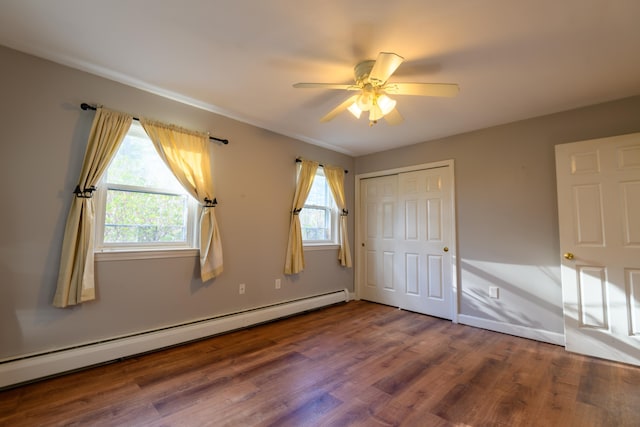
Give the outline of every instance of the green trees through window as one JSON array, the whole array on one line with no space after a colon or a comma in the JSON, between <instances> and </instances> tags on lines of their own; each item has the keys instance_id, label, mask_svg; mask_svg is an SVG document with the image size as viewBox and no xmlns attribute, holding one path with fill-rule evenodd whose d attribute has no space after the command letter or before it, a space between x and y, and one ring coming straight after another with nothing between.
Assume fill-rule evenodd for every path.
<instances>
[{"instance_id":1,"label":"green trees through window","mask_svg":"<svg viewBox=\"0 0 640 427\"><path fill-rule=\"evenodd\" d=\"M103 247L110 247L138 245L142 246L157 245L174 245L179 244L191 246L191 217L196 204L185 191L159 156L150 140L139 123L134 122L128 134L103 177L99 190L101 198L99 215L98 240Z\"/></svg>"},{"instance_id":2,"label":"green trees through window","mask_svg":"<svg viewBox=\"0 0 640 427\"><path fill-rule=\"evenodd\" d=\"M322 169L318 168L313 184L304 206L299 215L302 231L303 241L309 243L333 243L334 239L334 228L335 204Z\"/></svg>"}]
</instances>

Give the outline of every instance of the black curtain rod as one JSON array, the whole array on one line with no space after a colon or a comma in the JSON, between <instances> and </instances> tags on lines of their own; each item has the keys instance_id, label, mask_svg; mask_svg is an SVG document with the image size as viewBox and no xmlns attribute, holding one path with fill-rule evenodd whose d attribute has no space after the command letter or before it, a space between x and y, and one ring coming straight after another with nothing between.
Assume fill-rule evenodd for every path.
<instances>
[{"instance_id":1,"label":"black curtain rod","mask_svg":"<svg viewBox=\"0 0 640 427\"><path fill-rule=\"evenodd\" d=\"M302 159L298 158L296 158L296 163L301 163L302 161ZM317 165L320 167L324 167L324 165L322 164ZM345 174L348 173L348 170L344 169L346 170L344 170Z\"/></svg>"},{"instance_id":2,"label":"black curtain rod","mask_svg":"<svg viewBox=\"0 0 640 427\"><path fill-rule=\"evenodd\" d=\"M97 110L97 107L86 103L82 103L80 107L81 107L82 110L93 110L93 111ZM220 142L226 145L230 142L226 139L223 139L211 136L210 135L208 139ZM133 120L139 121L139 118L133 116Z\"/></svg>"}]
</instances>

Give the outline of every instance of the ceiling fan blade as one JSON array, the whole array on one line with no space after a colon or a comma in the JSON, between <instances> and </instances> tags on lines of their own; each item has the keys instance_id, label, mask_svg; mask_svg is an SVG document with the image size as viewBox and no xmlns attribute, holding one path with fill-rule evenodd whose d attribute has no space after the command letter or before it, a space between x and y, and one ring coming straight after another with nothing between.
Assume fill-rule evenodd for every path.
<instances>
[{"instance_id":1,"label":"ceiling fan blade","mask_svg":"<svg viewBox=\"0 0 640 427\"><path fill-rule=\"evenodd\" d=\"M393 109L393 110L385 115L384 118L388 124L393 125L397 125L403 122L404 120L403 116L402 116L396 108Z\"/></svg>"},{"instance_id":2,"label":"ceiling fan blade","mask_svg":"<svg viewBox=\"0 0 640 427\"><path fill-rule=\"evenodd\" d=\"M292 86L295 88L308 88L327 89L350 90L357 90L361 89L358 86L351 84L325 83L297 83Z\"/></svg>"},{"instance_id":3,"label":"ceiling fan blade","mask_svg":"<svg viewBox=\"0 0 640 427\"><path fill-rule=\"evenodd\" d=\"M331 120L340 113L346 110L350 106L354 103L359 95L353 95L343 102L319 120L322 122L327 122Z\"/></svg>"},{"instance_id":4,"label":"ceiling fan blade","mask_svg":"<svg viewBox=\"0 0 640 427\"><path fill-rule=\"evenodd\" d=\"M380 86L384 84L404 60L404 58L394 53L380 52L369 75L369 81L375 86Z\"/></svg>"},{"instance_id":5,"label":"ceiling fan blade","mask_svg":"<svg viewBox=\"0 0 640 427\"><path fill-rule=\"evenodd\" d=\"M386 85L382 88L387 94L402 95L430 96L443 97L455 97L459 91L459 87L457 84L437 83L391 83Z\"/></svg>"}]
</instances>

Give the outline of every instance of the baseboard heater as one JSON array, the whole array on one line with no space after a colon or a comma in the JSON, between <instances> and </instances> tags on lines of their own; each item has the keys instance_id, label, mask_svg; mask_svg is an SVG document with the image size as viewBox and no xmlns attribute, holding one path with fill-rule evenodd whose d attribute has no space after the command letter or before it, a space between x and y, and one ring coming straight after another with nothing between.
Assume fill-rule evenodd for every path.
<instances>
[{"instance_id":1,"label":"baseboard heater","mask_svg":"<svg viewBox=\"0 0 640 427\"><path fill-rule=\"evenodd\" d=\"M33 355L3 362L0 366L0 389L43 378L104 363L131 356L180 344L263 323L349 300L350 295L347 289L344 290L262 307L236 313L205 319L105 341Z\"/></svg>"}]
</instances>

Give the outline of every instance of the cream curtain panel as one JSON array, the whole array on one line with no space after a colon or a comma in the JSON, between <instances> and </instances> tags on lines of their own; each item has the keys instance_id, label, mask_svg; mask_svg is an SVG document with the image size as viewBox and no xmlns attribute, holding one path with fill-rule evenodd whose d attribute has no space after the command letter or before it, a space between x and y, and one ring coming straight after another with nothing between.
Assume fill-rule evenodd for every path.
<instances>
[{"instance_id":1,"label":"cream curtain panel","mask_svg":"<svg viewBox=\"0 0 640 427\"><path fill-rule=\"evenodd\" d=\"M340 212L339 233L339 240L340 246L338 256L341 265L345 267L352 267L352 262L348 238L347 221L347 216L348 212L346 208L346 201L344 189L344 179L345 173L343 168L326 165L324 168L324 173L336 204Z\"/></svg>"},{"instance_id":2,"label":"cream curtain panel","mask_svg":"<svg viewBox=\"0 0 640 427\"><path fill-rule=\"evenodd\" d=\"M302 209L309 193L319 164L316 162L306 160L302 160L298 175L297 184L294 196L293 204L290 221L290 228L285 263L284 274L290 275L298 273L304 269L304 255L303 251L301 226L298 214Z\"/></svg>"},{"instance_id":3,"label":"cream curtain panel","mask_svg":"<svg viewBox=\"0 0 640 427\"><path fill-rule=\"evenodd\" d=\"M67 219L63 241L58 279L53 305L57 307L66 307L95 299L94 260L94 229L95 215L92 195L98 182L121 144L132 122L132 116L126 114L98 108L96 112L90 134L80 177Z\"/></svg>"},{"instance_id":4,"label":"cream curtain panel","mask_svg":"<svg viewBox=\"0 0 640 427\"><path fill-rule=\"evenodd\" d=\"M153 143L160 156L176 177L181 184L202 206L202 210L200 218L200 256L201 280L207 281L221 274L223 270L223 260L221 239L213 205L215 200L213 181L211 175L210 144L208 135L191 131L177 127L156 122L141 118L140 122Z\"/></svg>"}]
</instances>

